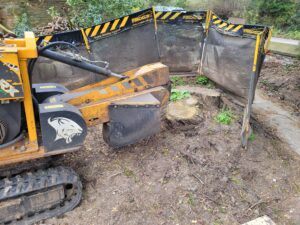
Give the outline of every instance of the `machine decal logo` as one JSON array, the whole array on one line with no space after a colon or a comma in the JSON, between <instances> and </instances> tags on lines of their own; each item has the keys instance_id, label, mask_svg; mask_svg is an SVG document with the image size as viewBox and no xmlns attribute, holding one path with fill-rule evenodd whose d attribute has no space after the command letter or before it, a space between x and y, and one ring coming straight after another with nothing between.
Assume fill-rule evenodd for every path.
<instances>
[{"instance_id":1,"label":"machine decal logo","mask_svg":"<svg viewBox=\"0 0 300 225\"><path fill-rule=\"evenodd\" d=\"M56 136L55 141L59 140L60 139L65 139L66 143L68 144L72 142L72 139L74 136L78 136L82 134L83 130L77 123L67 118L63 117L57 117L53 118L49 118L48 121L49 125L54 128L56 132Z\"/></svg>"},{"instance_id":2,"label":"machine decal logo","mask_svg":"<svg viewBox=\"0 0 300 225\"><path fill-rule=\"evenodd\" d=\"M0 90L1 90L8 94L12 97L16 96L15 95L15 93L19 93L19 90L18 90L13 86L5 80L4 79L0 79Z\"/></svg>"},{"instance_id":3,"label":"machine decal logo","mask_svg":"<svg viewBox=\"0 0 300 225\"><path fill-rule=\"evenodd\" d=\"M152 17L152 12L148 13L150 12L147 12L137 17L133 18L132 19L132 23L134 24L139 22L144 21L148 19L151 19Z\"/></svg>"},{"instance_id":4,"label":"machine decal logo","mask_svg":"<svg viewBox=\"0 0 300 225\"><path fill-rule=\"evenodd\" d=\"M4 63L4 65L8 67L12 70L14 70L18 71L19 69L19 67L10 63Z\"/></svg>"}]
</instances>

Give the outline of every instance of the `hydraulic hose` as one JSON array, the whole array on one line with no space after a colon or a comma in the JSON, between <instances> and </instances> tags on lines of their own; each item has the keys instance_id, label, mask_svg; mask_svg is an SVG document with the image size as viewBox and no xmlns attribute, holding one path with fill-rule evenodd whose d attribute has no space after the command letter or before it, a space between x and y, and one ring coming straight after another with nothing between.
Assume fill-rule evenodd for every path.
<instances>
[{"instance_id":1,"label":"hydraulic hose","mask_svg":"<svg viewBox=\"0 0 300 225\"><path fill-rule=\"evenodd\" d=\"M66 47L74 49L77 53L79 53L79 49L74 45L70 43L62 41L58 41L49 44L37 50L39 55L44 51L50 48L57 46L66 46ZM34 67L35 64L38 58L36 58L29 61L28 67L30 82L32 85L32 75Z\"/></svg>"},{"instance_id":2,"label":"hydraulic hose","mask_svg":"<svg viewBox=\"0 0 300 225\"><path fill-rule=\"evenodd\" d=\"M119 74L113 72L106 68L100 67L91 63L75 59L67 56L58 52L47 49L43 49L45 50L39 52L41 56L57 61L76 67L95 73L100 74L107 76L113 76L122 79L122 78L126 78L126 76Z\"/></svg>"}]
</instances>

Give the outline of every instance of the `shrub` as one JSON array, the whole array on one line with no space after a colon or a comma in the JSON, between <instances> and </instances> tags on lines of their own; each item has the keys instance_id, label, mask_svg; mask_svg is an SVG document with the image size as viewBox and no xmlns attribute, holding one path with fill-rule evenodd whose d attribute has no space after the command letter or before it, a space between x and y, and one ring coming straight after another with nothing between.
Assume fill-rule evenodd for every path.
<instances>
[{"instance_id":1,"label":"shrub","mask_svg":"<svg viewBox=\"0 0 300 225\"><path fill-rule=\"evenodd\" d=\"M259 9L259 15L262 20L267 22L269 24L275 24L276 27L283 27L287 26L291 24L291 19L296 12L296 5L295 1L291 0L284 0L286 1L278 0L267 0L269 1L260 0Z\"/></svg>"},{"instance_id":2,"label":"shrub","mask_svg":"<svg viewBox=\"0 0 300 225\"><path fill-rule=\"evenodd\" d=\"M47 14L51 16L52 20L53 19L57 17L60 16L59 12L57 10L54 6L53 6L49 7L49 9L47 10Z\"/></svg>"},{"instance_id":3,"label":"shrub","mask_svg":"<svg viewBox=\"0 0 300 225\"><path fill-rule=\"evenodd\" d=\"M66 0L67 5L70 7L69 16L73 26L78 27L86 27L101 23L106 20L119 17L148 7L154 5L170 5L180 7L187 7L187 0L156 0L152 1L148 0L147 1L139 0L88 0L90 1L82 0Z\"/></svg>"},{"instance_id":4,"label":"shrub","mask_svg":"<svg viewBox=\"0 0 300 225\"><path fill-rule=\"evenodd\" d=\"M19 17L17 19L16 25L14 30L16 35L19 37L24 37L24 33L25 31L29 31L32 30L30 25L27 13L24 13Z\"/></svg>"},{"instance_id":5,"label":"shrub","mask_svg":"<svg viewBox=\"0 0 300 225\"><path fill-rule=\"evenodd\" d=\"M252 0L249 6L246 10L246 15L248 22L253 23L261 23L271 25L277 28L281 29L286 28L294 24L293 20L297 20L297 14L296 12L299 7L299 3L297 3L293 0L267 0L269 1L263 0Z\"/></svg>"},{"instance_id":6,"label":"shrub","mask_svg":"<svg viewBox=\"0 0 300 225\"><path fill-rule=\"evenodd\" d=\"M129 1L125 0L92 0L88 1L82 0L67 0L66 2L70 7L70 15L71 21L74 26L81 27L86 27L101 23L103 20L107 20L113 18L119 17L126 14L142 9L144 5L144 2L140 0L133 0Z\"/></svg>"}]
</instances>

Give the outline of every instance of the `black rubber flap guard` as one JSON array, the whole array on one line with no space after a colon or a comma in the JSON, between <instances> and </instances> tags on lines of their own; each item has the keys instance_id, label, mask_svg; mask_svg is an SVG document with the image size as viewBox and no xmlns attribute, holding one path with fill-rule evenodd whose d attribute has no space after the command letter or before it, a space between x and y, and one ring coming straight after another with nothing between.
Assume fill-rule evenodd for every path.
<instances>
[{"instance_id":1,"label":"black rubber flap guard","mask_svg":"<svg viewBox=\"0 0 300 225\"><path fill-rule=\"evenodd\" d=\"M110 122L103 124L103 138L111 147L116 148L122 147L128 145L135 143L140 140L153 135L160 131L160 104L158 100L150 94L144 95L128 99L125 101L111 104L109 107L109 112Z\"/></svg>"}]
</instances>

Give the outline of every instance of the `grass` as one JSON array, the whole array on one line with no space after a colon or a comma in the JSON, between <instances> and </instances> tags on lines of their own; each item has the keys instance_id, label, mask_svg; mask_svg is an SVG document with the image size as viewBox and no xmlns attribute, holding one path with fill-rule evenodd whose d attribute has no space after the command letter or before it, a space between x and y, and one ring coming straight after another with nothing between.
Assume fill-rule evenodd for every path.
<instances>
[{"instance_id":1,"label":"grass","mask_svg":"<svg viewBox=\"0 0 300 225\"><path fill-rule=\"evenodd\" d=\"M234 115L232 111L228 109L222 109L214 118L215 121L220 124L229 125L231 124L234 118Z\"/></svg>"},{"instance_id":2,"label":"grass","mask_svg":"<svg viewBox=\"0 0 300 225\"><path fill-rule=\"evenodd\" d=\"M176 101L190 97L191 95L189 91L182 90L172 89L171 92L170 100L174 102Z\"/></svg>"},{"instance_id":3,"label":"grass","mask_svg":"<svg viewBox=\"0 0 300 225\"><path fill-rule=\"evenodd\" d=\"M172 87L176 88L174 87L178 86L182 86L186 84L182 77L176 76L174 76L170 78L172 85Z\"/></svg>"}]
</instances>

